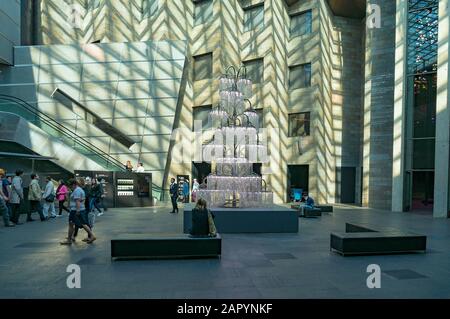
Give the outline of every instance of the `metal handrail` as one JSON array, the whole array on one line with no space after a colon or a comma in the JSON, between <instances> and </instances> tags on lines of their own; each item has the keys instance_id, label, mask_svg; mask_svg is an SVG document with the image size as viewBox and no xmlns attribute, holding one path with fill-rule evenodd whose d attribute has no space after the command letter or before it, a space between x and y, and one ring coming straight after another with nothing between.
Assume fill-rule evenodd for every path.
<instances>
[{"instance_id":1,"label":"metal handrail","mask_svg":"<svg viewBox=\"0 0 450 319\"><path fill-rule=\"evenodd\" d=\"M46 124L71 140L92 152L94 155L98 156L104 160L108 166L109 163L122 171L125 171L124 165L119 161L91 143L84 138L73 132L68 128L47 115L31 105L27 102L21 99L14 96L4 94L0 94L0 99L3 99L9 102L12 102L21 107L35 116Z\"/></svg>"}]
</instances>

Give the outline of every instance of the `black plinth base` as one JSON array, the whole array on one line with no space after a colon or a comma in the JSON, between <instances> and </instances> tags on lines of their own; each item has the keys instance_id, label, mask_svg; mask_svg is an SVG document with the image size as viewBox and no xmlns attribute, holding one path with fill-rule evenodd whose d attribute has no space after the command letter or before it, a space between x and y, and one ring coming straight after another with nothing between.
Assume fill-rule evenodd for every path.
<instances>
[{"instance_id":1,"label":"black plinth base","mask_svg":"<svg viewBox=\"0 0 450 319\"><path fill-rule=\"evenodd\" d=\"M321 217L322 215L322 213L320 209L316 208L309 208L305 207L300 209L300 213L299 216L301 217L310 218Z\"/></svg>"},{"instance_id":2,"label":"black plinth base","mask_svg":"<svg viewBox=\"0 0 450 319\"><path fill-rule=\"evenodd\" d=\"M213 238L195 238L185 234L153 234L149 235L141 234L127 234L111 240L111 257L114 259L141 259L164 258L190 258L213 257L217 257L221 255L221 238L219 234Z\"/></svg>"},{"instance_id":3,"label":"black plinth base","mask_svg":"<svg viewBox=\"0 0 450 319\"><path fill-rule=\"evenodd\" d=\"M214 208L210 209L215 216L215 224L218 232L223 233L297 233L299 229L299 224L297 212L295 210L280 206L274 205L269 207L255 208ZM193 205L190 204L184 207L184 232L189 233L191 226Z\"/></svg>"},{"instance_id":4,"label":"black plinth base","mask_svg":"<svg viewBox=\"0 0 450 319\"><path fill-rule=\"evenodd\" d=\"M375 255L421 252L426 252L426 236L422 235L399 231L394 229L382 229L376 230L372 227L367 225L356 225L346 223L346 233L331 233L330 238L330 249L335 251L344 256L351 255L368 255L377 254Z\"/></svg>"}]
</instances>

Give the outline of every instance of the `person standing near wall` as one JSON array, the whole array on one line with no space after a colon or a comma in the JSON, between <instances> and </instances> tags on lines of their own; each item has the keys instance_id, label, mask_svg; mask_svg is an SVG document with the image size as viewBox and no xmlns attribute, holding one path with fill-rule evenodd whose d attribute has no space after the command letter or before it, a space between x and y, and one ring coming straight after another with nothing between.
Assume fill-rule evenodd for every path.
<instances>
[{"instance_id":1,"label":"person standing near wall","mask_svg":"<svg viewBox=\"0 0 450 319\"><path fill-rule=\"evenodd\" d=\"M2 215L5 227L14 227L15 225L10 220L10 212L7 203L9 200L9 195L8 188L3 188L3 180L6 179L5 176L5 171L2 169L0 169L0 176L2 183L2 187L0 187L0 212ZM5 189L6 189L6 193L5 194Z\"/></svg>"},{"instance_id":2,"label":"person standing near wall","mask_svg":"<svg viewBox=\"0 0 450 319\"><path fill-rule=\"evenodd\" d=\"M173 209L171 213L178 213L177 198L178 200L178 184L176 183L174 178L171 178L170 190L171 200L172 205Z\"/></svg>"},{"instance_id":3,"label":"person standing near wall","mask_svg":"<svg viewBox=\"0 0 450 319\"><path fill-rule=\"evenodd\" d=\"M32 218L32 213L34 212L38 212L40 216L41 221L46 221L48 218L48 216L44 216L42 209L41 202L43 193L41 188L39 184L39 177L37 174L33 173L32 175L31 173L31 181L29 187L28 199L30 202L30 210L28 213L27 221L34 221Z\"/></svg>"},{"instance_id":4,"label":"person standing near wall","mask_svg":"<svg viewBox=\"0 0 450 319\"><path fill-rule=\"evenodd\" d=\"M56 217L56 213L54 203L56 197L55 194L54 186L50 176L46 177L46 184L43 196L44 202L45 200L44 204L43 213L46 218L49 216L49 212L51 218L55 218Z\"/></svg>"},{"instance_id":5,"label":"person standing near wall","mask_svg":"<svg viewBox=\"0 0 450 319\"><path fill-rule=\"evenodd\" d=\"M17 170L15 174L16 176L13 178L11 188L11 192L10 201L12 213L12 220L16 225L20 225L21 223L19 222L20 216L20 205L23 200L24 200L23 187L23 183L22 179L23 171L21 170Z\"/></svg>"}]
</instances>

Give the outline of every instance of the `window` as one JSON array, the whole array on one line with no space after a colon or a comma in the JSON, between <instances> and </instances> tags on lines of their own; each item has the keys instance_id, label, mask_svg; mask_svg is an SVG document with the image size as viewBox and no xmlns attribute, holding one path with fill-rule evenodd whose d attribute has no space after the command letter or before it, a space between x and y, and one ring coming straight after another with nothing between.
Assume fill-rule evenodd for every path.
<instances>
[{"instance_id":1,"label":"window","mask_svg":"<svg viewBox=\"0 0 450 319\"><path fill-rule=\"evenodd\" d=\"M289 114L289 137L304 136L309 136L310 134L310 112L305 112L301 113Z\"/></svg>"},{"instance_id":2,"label":"window","mask_svg":"<svg viewBox=\"0 0 450 319\"><path fill-rule=\"evenodd\" d=\"M264 4L250 7L244 9L244 32L246 32L252 30L256 30L264 27Z\"/></svg>"},{"instance_id":3,"label":"window","mask_svg":"<svg viewBox=\"0 0 450 319\"><path fill-rule=\"evenodd\" d=\"M243 63L246 68L247 74L247 78L251 80L254 83L259 83L263 82L263 59L257 59L253 60L244 62Z\"/></svg>"},{"instance_id":4,"label":"window","mask_svg":"<svg viewBox=\"0 0 450 319\"><path fill-rule=\"evenodd\" d=\"M295 66L289 67L289 89L292 90L302 88L310 87L311 85L311 63L306 63L308 64L303 64Z\"/></svg>"},{"instance_id":5,"label":"window","mask_svg":"<svg viewBox=\"0 0 450 319\"><path fill-rule=\"evenodd\" d=\"M290 19L290 36L301 36L306 34L310 34L312 31L312 11L310 10L305 12L291 16Z\"/></svg>"},{"instance_id":6,"label":"window","mask_svg":"<svg viewBox=\"0 0 450 319\"><path fill-rule=\"evenodd\" d=\"M90 1L91 7L92 9L96 9L100 7L101 2L103 2L103 0L92 0Z\"/></svg>"},{"instance_id":7,"label":"window","mask_svg":"<svg viewBox=\"0 0 450 319\"><path fill-rule=\"evenodd\" d=\"M202 121L202 130L207 130L211 128L211 123L209 120L209 114L212 109L212 105L207 105L205 106L198 106L193 108L193 132L195 129L195 121Z\"/></svg>"},{"instance_id":8,"label":"window","mask_svg":"<svg viewBox=\"0 0 450 319\"><path fill-rule=\"evenodd\" d=\"M158 5L159 0L143 0L142 7L142 18L147 18L152 16L155 15L158 10Z\"/></svg>"},{"instance_id":9,"label":"window","mask_svg":"<svg viewBox=\"0 0 450 319\"><path fill-rule=\"evenodd\" d=\"M261 107L261 109L256 109L255 112L257 113L258 117L258 128L263 128L264 124L264 111Z\"/></svg>"},{"instance_id":10,"label":"window","mask_svg":"<svg viewBox=\"0 0 450 319\"><path fill-rule=\"evenodd\" d=\"M211 21L213 17L213 1L211 0L198 0L194 1L194 26L196 26Z\"/></svg>"},{"instance_id":11,"label":"window","mask_svg":"<svg viewBox=\"0 0 450 319\"><path fill-rule=\"evenodd\" d=\"M212 53L208 53L202 55L194 56L194 81L197 81L207 79L211 79L212 77Z\"/></svg>"}]
</instances>

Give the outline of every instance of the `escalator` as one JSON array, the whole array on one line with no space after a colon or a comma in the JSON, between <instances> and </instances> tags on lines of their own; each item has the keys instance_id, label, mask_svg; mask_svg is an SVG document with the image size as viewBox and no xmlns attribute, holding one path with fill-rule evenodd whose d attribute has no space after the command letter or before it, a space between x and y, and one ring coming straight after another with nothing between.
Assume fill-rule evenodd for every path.
<instances>
[{"instance_id":1,"label":"escalator","mask_svg":"<svg viewBox=\"0 0 450 319\"><path fill-rule=\"evenodd\" d=\"M51 138L49 145L55 149L55 153L59 154L69 154L64 157L71 159L64 162L64 158L55 158L50 160L63 169L73 172L76 170L89 170L96 171L100 170L111 171L125 171L124 165L119 161L94 145L84 138L75 133L69 128L55 120L28 103L18 98L8 95L0 94L0 147L3 139L3 143L8 135L6 142L19 144L37 154L46 155L36 149L36 143L32 143L23 137L27 135L48 135L49 139ZM161 201L169 199L168 192L152 182L152 190L153 196ZM78 163L78 167L66 164L69 163ZM97 163L97 167L93 167L89 162ZM61 145L58 151L58 144L63 144L66 148ZM68 149L72 150L72 155L68 153ZM19 132L12 132L15 130Z\"/></svg>"},{"instance_id":2,"label":"escalator","mask_svg":"<svg viewBox=\"0 0 450 319\"><path fill-rule=\"evenodd\" d=\"M23 139L20 133L12 134L11 131L21 125L23 131L29 129L29 132L21 132L24 133L39 135L38 138L47 133L50 142L48 144L51 148L58 147L62 150L59 154L70 154L74 160L80 160L88 163L92 161L99 165L103 170L110 171L124 171L124 167L122 163L97 147L84 138L75 133L71 130L39 110L28 103L16 97L0 94L0 117L4 122L1 129L9 133L11 142L18 142L13 139ZM30 148L37 147L36 143L31 143L31 141L25 141L31 145L24 145ZM61 143L71 148L72 152L60 145ZM26 121L26 126L22 119Z\"/></svg>"}]
</instances>

